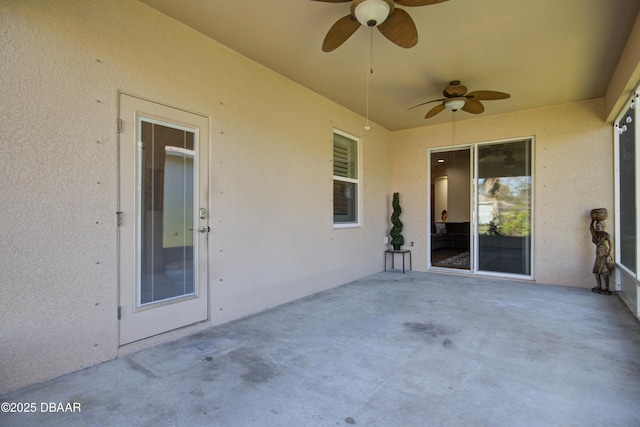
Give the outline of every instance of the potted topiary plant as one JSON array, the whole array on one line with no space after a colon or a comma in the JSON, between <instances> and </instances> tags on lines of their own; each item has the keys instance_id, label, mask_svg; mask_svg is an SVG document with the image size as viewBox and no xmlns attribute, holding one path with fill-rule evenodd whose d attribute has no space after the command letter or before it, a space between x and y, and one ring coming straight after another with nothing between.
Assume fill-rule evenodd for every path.
<instances>
[{"instance_id":1,"label":"potted topiary plant","mask_svg":"<svg viewBox=\"0 0 640 427\"><path fill-rule=\"evenodd\" d=\"M399 218L402 211L399 202L399 192L393 193L393 198L392 202L393 212L391 216L391 221L393 225L390 231L391 241L394 250L399 250L404 243L404 239L401 233L402 231L403 225Z\"/></svg>"}]
</instances>

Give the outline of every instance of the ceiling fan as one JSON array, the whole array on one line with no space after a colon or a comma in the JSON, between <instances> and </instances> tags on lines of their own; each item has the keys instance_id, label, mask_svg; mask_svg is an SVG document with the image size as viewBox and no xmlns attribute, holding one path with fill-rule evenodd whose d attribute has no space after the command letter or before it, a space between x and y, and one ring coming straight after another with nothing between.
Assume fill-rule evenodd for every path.
<instances>
[{"instance_id":1,"label":"ceiling fan","mask_svg":"<svg viewBox=\"0 0 640 427\"><path fill-rule=\"evenodd\" d=\"M456 80L450 82L443 92L444 98L427 101L409 108L409 110L432 102L440 102L441 104L437 105L427 112L424 118L430 118L436 115L442 111L448 109L454 112L461 109L469 113L476 114L481 114L484 110L484 105L479 101L488 100L497 100L510 98L510 94L502 92L483 90L471 92L467 94L467 88L458 81Z\"/></svg>"},{"instance_id":2,"label":"ceiling fan","mask_svg":"<svg viewBox=\"0 0 640 427\"><path fill-rule=\"evenodd\" d=\"M418 39L417 29L414 22L407 12L401 9L395 8L395 4L408 7L432 5L443 2L448 0L317 0L313 0L330 3L336 3L351 2L351 13L341 18L331 27L324 40L322 47L323 52L329 52L334 50L342 44L362 25L369 27L377 27L384 36L397 45L406 48L416 46Z\"/></svg>"}]
</instances>

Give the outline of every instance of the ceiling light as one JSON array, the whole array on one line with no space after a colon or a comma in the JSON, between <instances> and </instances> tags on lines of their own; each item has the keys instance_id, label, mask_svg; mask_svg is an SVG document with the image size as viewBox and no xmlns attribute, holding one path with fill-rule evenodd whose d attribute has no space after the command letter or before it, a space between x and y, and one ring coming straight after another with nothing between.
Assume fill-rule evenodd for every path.
<instances>
[{"instance_id":1,"label":"ceiling light","mask_svg":"<svg viewBox=\"0 0 640 427\"><path fill-rule=\"evenodd\" d=\"M365 0L355 7L355 15L357 19L361 24L369 27L373 27L379 25L385 21L389 15L391 10L391 6L386 0Z\"/></svg>"},{"instance_id":2,"label":"ceiling light","mask_svg":"<svg viewBox=\"0 0 640 427\"><path fill-rule=\"evenodd\" d=\"M454 112L455 112L464 107L465 103L465 99L463 98L456 98L448 100L444 103L444 104L446 108Z\"/></svg>"}]
</instances>

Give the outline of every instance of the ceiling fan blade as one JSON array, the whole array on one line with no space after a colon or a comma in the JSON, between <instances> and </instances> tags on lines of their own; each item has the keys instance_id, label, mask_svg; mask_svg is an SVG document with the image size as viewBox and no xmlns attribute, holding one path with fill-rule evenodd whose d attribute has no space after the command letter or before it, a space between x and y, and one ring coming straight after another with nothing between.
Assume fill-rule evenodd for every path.
<instances>
[{"instance_id":1,"label":"ceiling fan blade","mask_svg":"<svg viewBox=\"0 0 640 427\"><path fill-rule=\"evenodd\" d=\"M467 99L464 106L462 108L463 111L474 114L479 114L483 112L484 111L484 107L481 102L471 99Z\"/></svg>"},{"instance_id":2,"label":"ceiling fan blade","mask_svg":"<svg viewBox=\"0 0 640 427\"><path fill-rule=\"evenodd\" d=\"M446 109L447 108L443 105L445 104L439 104L431 109L425 116L425 119L430 118L436 115L442 111Z\"/></svg>"},{"instance_id":3,"label":"ceiling fan blade","mask_svg":"<svg viewBox=\"0 0 640 427\"><path fill-rule=\"evenodd\" d=\"M427 101L411 107L406 110L409 110L425 105L429 103L436 102L441 102L445 100L444 98L442 99L438 99Z\"/></svg>"},{"instance_id":4,"label":"ceiling fan blade","mask_svg":"<svg viewBox=\"0 0 640 427\"><path fill-rule=\"evenodd\" d=\"M382 34L388 39L397 45L404 48L409 48L415 46L418 40L418 33L414 22L407 12L401 9L395 8L389 17L381 24L377 27Z\"/></svg>"},{"instance_id":5,"label":"ceiling fan blade","mask_svg":"<svg viewBox=\"0 0 640 427\"><path fill-rule=\"evenodd\" d=\"M334 50L342 44L360 27L360 23L349 14L339 19L329 30L323 42L322 49L325 52L330 52Z\"/></svg>"},{"instance_id":6,"label":"ceiling fan blade","mask_svg":"<svg viewBox=\"0 0 640 427\"><path fill-rule=\"evenodd\" d=\"M398 5L411 7L416 6L424 6L436 4L444 2L449 0L395 0L395 1ZM324 0L319 0L322 1Z\"/></svg>"},{"instance_id":7,"label":"ceiling fan blade","mask_svg":"<svg viewBox=\"0 0 640 427\"><path fill-rule=\"evenodd\" d=\"M505 99L510 98L510 94L502 92L494 91L482 90L480 91L474 91L469 93L466 97L476 100L494 100Z\"/></svg>"}]
</instances>

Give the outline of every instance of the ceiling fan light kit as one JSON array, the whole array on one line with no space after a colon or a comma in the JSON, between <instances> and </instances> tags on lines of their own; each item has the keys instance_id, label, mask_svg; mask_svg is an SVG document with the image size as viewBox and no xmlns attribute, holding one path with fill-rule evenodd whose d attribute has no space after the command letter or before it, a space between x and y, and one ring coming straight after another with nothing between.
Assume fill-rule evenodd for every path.
<instances>
[{"instance_id":1,"label":"ceiling fan light kit","mask_svg":"<svg viewBox=\"0 0 640 427\"><path fill-rule=\"evenodd\" d=\"M446 108L454 112L455 112L463 108L466 102L464 99L460 98L458 99L452 99L447 101L446 100L444 104Z\"/></svg>"},{"instance_id":2,"label":"ceiling fan light kit","mask_svg":"<svg viewBox=\"0 0 640 427\"><path fill-rule=\"evenodd\" d=\"M391 0L363 0L358 3L357 0L351 5L354 9L354 14L356 18L362 25L370 27L377 26L384 22L388 17L393 7L393 4Z\"/></svg>"}]
</instances>

